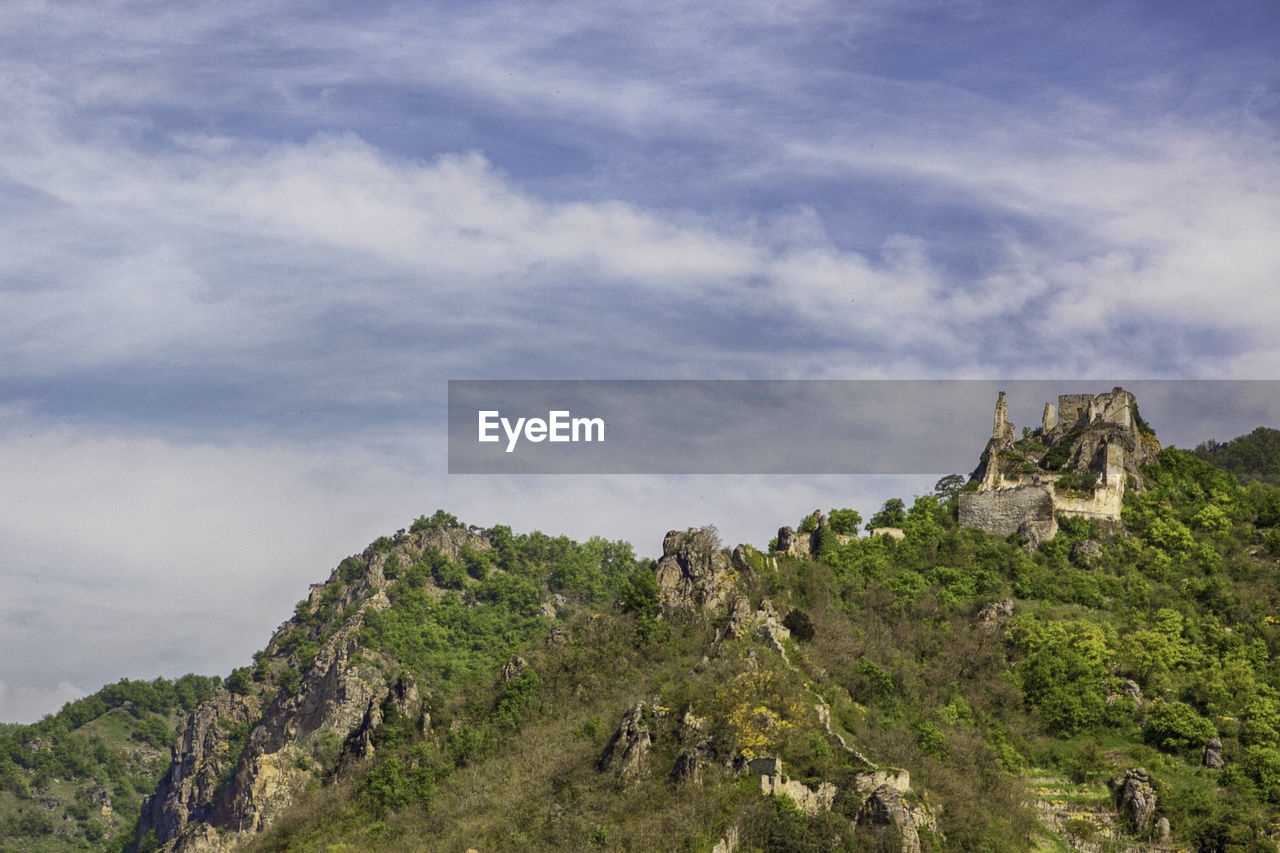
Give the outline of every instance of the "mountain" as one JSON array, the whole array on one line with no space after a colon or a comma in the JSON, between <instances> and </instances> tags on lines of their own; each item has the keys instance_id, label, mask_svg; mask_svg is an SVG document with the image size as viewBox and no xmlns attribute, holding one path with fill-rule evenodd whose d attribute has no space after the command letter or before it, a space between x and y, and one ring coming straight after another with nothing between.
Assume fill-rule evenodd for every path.
<instances>
[{"instance_id":1,"label":"mountain","mask_svg":"<svg viewBox=\"0 0 1280 853\"><path fill-rule=\"evenodd\" d=\"M1061 514L1055 534L1037 543L960 524L962 490L889 502L873 521L879 535L857 535L858 513L839 508L782 528L769 551L723 546L712 527L670 532L657 561L638 559L628 544L471 527L440 510L346 558L309 592L252 662L224 678L120 682L35 725L0 729L0 850L747 850L1275 850L1280 799L1280 488L1239 479L1188 452L1165 448L1141 466L1142 488L1125 491L1120 524Z\"/></svg>"}]
</instances>

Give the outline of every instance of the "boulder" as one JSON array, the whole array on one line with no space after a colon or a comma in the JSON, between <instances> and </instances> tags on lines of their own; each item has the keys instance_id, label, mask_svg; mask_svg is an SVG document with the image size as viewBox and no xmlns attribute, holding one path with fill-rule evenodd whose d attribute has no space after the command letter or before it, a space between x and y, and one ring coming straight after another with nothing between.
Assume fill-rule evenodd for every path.
<instances>
[{"instance_id":1,"label":"boulder","mask_svg":"<svg viewBox=\"0 0 1280 853\"><path fill-rule=\"evenodd\" d=\"M1222 753L1222 742L1217 736L1209 740L1205 748L1202 763L1204 767L1211 769L1221 769L1226 765Z\"/></svg>"},{"instance_id":2,"label":"boulder","mask_svg":"<svg viewBox=\"0 0 1280 853\"><path fill-rule=\"evenodd\" d=\"M1014 599L1007 598L997 602L992 602L985 605L981 608L977 616L978 624L993 627L1012 617L1014 610Z\"/></svg>"},{"instance_id":3,"label":"boulder","mask_svg":"<svg viewBox=\"0 0 1280 853\"><path fill-rule=\"evenodd\" d=\"M1083 567L1090 567L1094 565L1102 552L1102 545L1093 539L1085 539L1077 542L1071 547L1070 558L1076 564Z\"/></svg>"}]
</instances>

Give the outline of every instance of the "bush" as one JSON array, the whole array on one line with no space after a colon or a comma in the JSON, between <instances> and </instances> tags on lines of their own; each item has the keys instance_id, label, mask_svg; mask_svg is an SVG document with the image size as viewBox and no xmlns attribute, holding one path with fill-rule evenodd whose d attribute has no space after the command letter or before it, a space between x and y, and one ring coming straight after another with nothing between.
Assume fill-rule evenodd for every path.
<instances>
[{"instance_id":1,"label":"bush","mask_svg":"<svg viewBox=\"0 0 1280 853\"><path fill-rule=\"evenodd\" d=\"M415 802L425 806L429 804L435 792L430 766L407 767L400 759L393 757L383 761L372 769L362 782L359 789L359 797L368 810L379 818L390 812L397 811Z\"/></svg>"},{"instance_id":2,"label":"bush","mask_svg":"<svg viewBox=\"0 0 1280 853\"><path fill-rule=\"evenodd\" d=\"M1172 752L1201 747L1218 734L1212 723L1198 714L1187 704L1175 701L1159 703L1150 711L1142 733L1145 740L1163 750Z\"/></svg>"},{"instance_id":3,"label":"bush","mask_svg":"<svg viewBox=\"0 0 1280 853\"><path fill-rule=\"evenodd\" d=\"M783 620L783 624L797 640L806 641L812 640L815 635L815 629L810 616L806 611L799 609L792 609Z\"/></svg>"},{"instance_id":4,"label":"bush","mask_svg":"<svg viewBox=\"0 0 1280 853\"><path fill-rule=\"evenodd\" d=\"M253 679L253 672L251 668L247 667L240 667L233 670L226 680L226 687L230 692L241 695L247 695L251 690Z\"/></svg>"}]
</instances>

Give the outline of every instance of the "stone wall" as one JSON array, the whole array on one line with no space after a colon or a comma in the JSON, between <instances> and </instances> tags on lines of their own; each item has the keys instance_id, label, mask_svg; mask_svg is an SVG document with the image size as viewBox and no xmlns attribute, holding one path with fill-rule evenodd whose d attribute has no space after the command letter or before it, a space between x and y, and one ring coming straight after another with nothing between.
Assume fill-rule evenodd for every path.
<instances>
[{"instance_id":1,"label":"stone wall","mask_svg":"<svg viewBox=\"0 0 1280 853\"><path fill-rule=\"evenodd\" d=\"M1048 486L1036 485L1016 488L989 491L961 492L959 499L959 522L962 527L973 526L1002 537L1018 531L1027 536L1035 543L1051 538L1057 531L1053 493Z\"/></svg>"},{"instance_id":2,"label":"stone wall","mask_svg":"<svg viewBox=\"0 0 1280 853\"><path fill-rule=\"evenodd\" d=\"M1065 514L1109 521L1118 521L1123 503L1123 489L1098 488L1090 497L1076 497L1066 494L1055 494L1053 501L1057 512Z\"/></svg>"}]
</instances>

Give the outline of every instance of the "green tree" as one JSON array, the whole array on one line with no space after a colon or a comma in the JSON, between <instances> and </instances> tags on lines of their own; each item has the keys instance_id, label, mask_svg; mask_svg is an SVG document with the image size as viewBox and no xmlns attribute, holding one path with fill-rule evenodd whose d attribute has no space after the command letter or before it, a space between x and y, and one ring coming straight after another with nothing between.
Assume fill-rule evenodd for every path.
<instances>
[{"instance_id":1,"label":"green tree","mask_svg":"<svg viewBox=\"0 0 1280 853\"><path fill-rule=\"evenodd\" d=\"M966 478L959 474L949 474L939 479L934 487L934 494L943 500L947 500L956 496L963 488L966 481Z\"/></svg>"},{"instance_id":2,"label":"green tree","mask_svg":"<svg viewBox=\"0 0 1280 853\"><path fill-rule=\"evenodd\" d=\"M859 526L862 522L862 518L856 510L847 508L832 508L829 514L829 527L835 533L843 535L855 535Z\"/></svg>"},{"instance_id":3,"label":"green tree","mask_svg":"<svg viewBox=\"0 0 1280 853\"><path fill-rule=\"evenodd\" d=\"M906 519L905 502L899 498L889 498L883 505L882 509L871 518L867 525L867 530L883 527L901 527Z\"/></svg>"}]
</instances>

